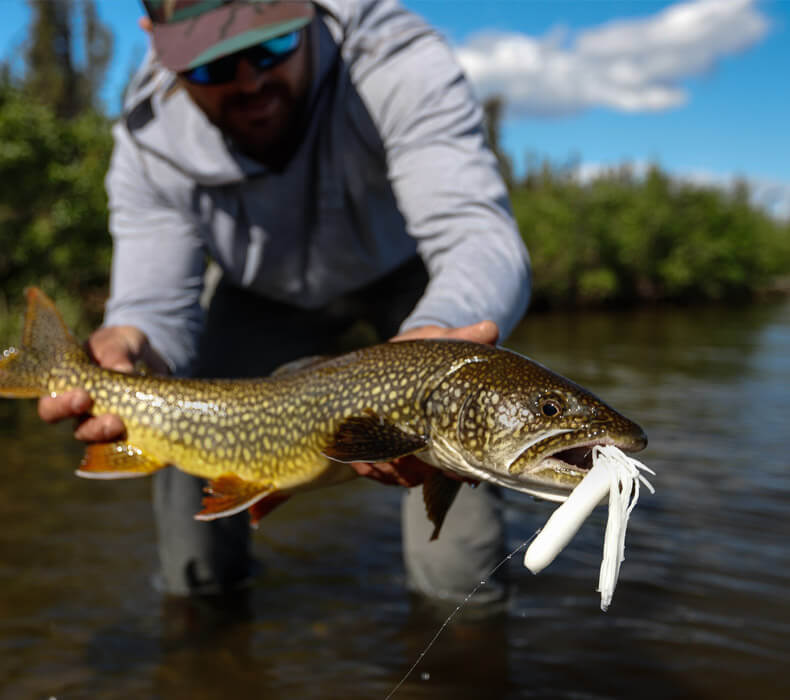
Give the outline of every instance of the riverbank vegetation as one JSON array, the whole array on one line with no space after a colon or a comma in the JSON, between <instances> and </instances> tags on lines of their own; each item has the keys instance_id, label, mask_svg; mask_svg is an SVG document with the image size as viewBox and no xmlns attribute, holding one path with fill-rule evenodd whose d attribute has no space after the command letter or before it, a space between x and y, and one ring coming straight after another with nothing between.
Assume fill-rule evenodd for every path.
<instances>
[{"instance_id":1,"label":"riverbank vegetation","mask_svg":"<svg viewBox=\"0 0 790 700\"><path fill-rule=\"evenodd\" d=\"M486 105L488 135L509 186L513 209L533 261L533 309L667 302L684 303L752 298L768 290L781 288L790 276L790 222L776 220L750 203L746 181L729 190L680 182L656 166L641 174L626 166L582 181L574 169L543 164L517 178L499 144L502 104L494 99ZM98 92L112 48L108 30L100 24L90 1L81 2L83 43L91 55L78 67L72 55L74 4L32 2L33 17L23 70L0 69L0 332L5 340L18 329L24 287L35 283L57 298L71 323L83 332L99 323L107 288L111 248L103 183L111 152L110 120L99 103Z\"/></svg>"},{"instance_id":2,"label":"riverbank vegetation","mask_svg":"<svg viewBox=\"0 0 790 700\"><path fill-rule=\"evenodd\" d=\"M730 190L678 181L655 165L642 175L626 165L583 182L571 171L548 167L532 172L510 189L514 212L532 257L534 273L533 308L611 305L664 302L689 303L726 300L746 300L782 286L790 271L790 222L780 222L750 203L747 182L738 183Z\"/></svg>"}]
</instances>

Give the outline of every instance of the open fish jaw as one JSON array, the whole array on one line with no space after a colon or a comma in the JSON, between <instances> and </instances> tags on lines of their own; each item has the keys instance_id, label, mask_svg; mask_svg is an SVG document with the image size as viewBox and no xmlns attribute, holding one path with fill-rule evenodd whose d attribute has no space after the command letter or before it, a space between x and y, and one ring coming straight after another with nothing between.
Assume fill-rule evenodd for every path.
<instances>
[{"instance_id":1,"label":"open fish jaw","mask_svg":"<svg viewBox=\"0 0 790 700\"><path fill-rule=\"evenodd\" d=\"M510 486L535 496L554 501L563 501L582 480L593 466L593 451L596 446L612 445L626 452L635 452L645 448L647 440L643 430L633 423L635 429L632 434L625 437L614 437L606 435L595 439L589 439L583 430L578 441L570 446L565 445L548 448L546 454L533 466L526 469L519 474L517 480L518 486ZM534 451L539 450L544 443L548 443L554 439L550 436L530 447Z\"/></svg>"}]
</instances>

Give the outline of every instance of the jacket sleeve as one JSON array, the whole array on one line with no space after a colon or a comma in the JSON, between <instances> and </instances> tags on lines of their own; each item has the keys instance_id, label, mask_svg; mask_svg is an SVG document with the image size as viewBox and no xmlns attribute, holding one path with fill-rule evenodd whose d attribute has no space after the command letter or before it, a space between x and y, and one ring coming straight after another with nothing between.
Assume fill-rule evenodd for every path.
<instances>
[{"instance_id":1,"label":"jacket sleeve","mask_svg":"<svg viewBox=\"0 0 790 700\"><path fill-rule=\"evenodd\" d=\"M497 321L502 339L508 335L524 314L530 295L530 260L510 209L507 192L491 150L486 146L482 128L482 111L449 47L423 21L394 2L377 3L368 20L367 42L354 59L352 77L379 131L386 151L389 175L399 206L431 277L425 294L403 325L403 330L424 325L460 326L486 319ZM376 41L376 14L389 39Z\"/></svg>"},{"instance_id":2,"label":"jacket sleeve","mask_svg":"<svg viewBox=\"0 0 790 700\"><path fill-rule=\"evenodd\" d=\"M146 171L144 157L133 142L125 125L121 122L114 127L115 148L106 180L110 213L109 225L113 240L113 253L110 296L105 313L104 325L134 325L146 333L152 345L164 358L175 374L186 374L196 355L197 341L203 322L203 314L199 303L205 266L204 250L194 224L180 208L173 205L153 184Z\"/></svg>"}]
</instances>

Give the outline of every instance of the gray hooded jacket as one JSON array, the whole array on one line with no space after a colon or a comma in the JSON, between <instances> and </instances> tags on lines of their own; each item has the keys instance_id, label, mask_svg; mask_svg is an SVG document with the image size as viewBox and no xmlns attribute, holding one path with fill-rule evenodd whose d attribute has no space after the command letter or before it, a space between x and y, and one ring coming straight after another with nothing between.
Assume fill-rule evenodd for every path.
<instances>
[{"instance_id":1,"label":"gray hooded jacket","mask_svg":"<svg viewBox=\"0 0 790 700\"><path fill-rule=\"evenodd\" d=\"M207 119L150 53L132 81L121 120L114 127L115 149L107 180L114 251L106 325L135 325L144 331L175 372L184 373L194 359L203 314L199 304L207 252L231 281L265 297L312 309L381 277L419 252L431 276L426 293L403 324L403 330L429 324L452 327L492 318L505 336L525 312L529 294L529 261L508 205L506 190L481 131L481 110L448 46L424 21L392 0L321 0L311 31L314 42L310 116L303 141L284 171L275 173L240 153Z\"/></svg>"}]
</instances>

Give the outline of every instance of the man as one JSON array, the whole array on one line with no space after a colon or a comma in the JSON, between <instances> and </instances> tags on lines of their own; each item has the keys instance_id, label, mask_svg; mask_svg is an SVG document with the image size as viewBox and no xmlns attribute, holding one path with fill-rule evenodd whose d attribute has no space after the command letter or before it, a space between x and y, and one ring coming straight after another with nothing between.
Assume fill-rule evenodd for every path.
<instances>
[{"instance_id":1,"label":"man","mask_svg":"<svg viewBox=\"0 0 790 700\"><path fill-rule=\"evenodd\" d=\"M339 351L339 340L356 320L367 320L382 338L453 337L491 343L511 330L525 310L528 297L528 259L508 206L506 191L481 132L481 112L452 54L433 30L393 0L247 1L145 0L154 47L130 86L123 117L114 129L115 149L107 180L114 247L110 296L104 325L88 340L92 356L103 366L129 372L140 359L156 371L199 376L259 376L296 357ZM163 586L173 594L231 591L251 573L246 515L203 523L192 520L201 503L201 481L172 469L155 476L154 500ZM437 542L433 542L417 488L403 500L404 554L410 587L429 596L458 598L495 565L502 537L501 515L489 489L462 489ZM359 473L390 483L417 484L428 466L409 459L390 465L354 465ZM91 400L82 391L40 401L40 416L49 421L89 413ZM74 435L81 440L112 440L124 432L118 416L95 416L82 421ZM223 272L205 315L200 307L207 253Z\"/></svg>"}]
</instances>

